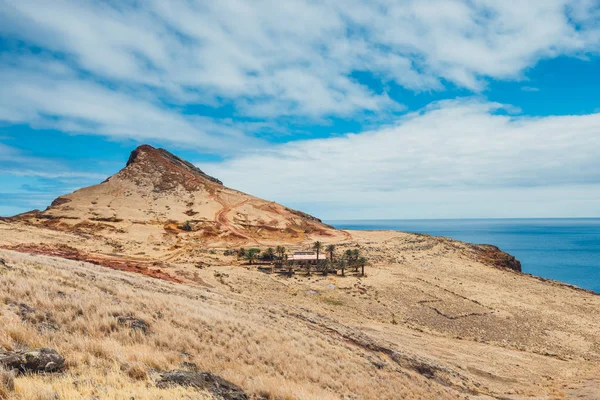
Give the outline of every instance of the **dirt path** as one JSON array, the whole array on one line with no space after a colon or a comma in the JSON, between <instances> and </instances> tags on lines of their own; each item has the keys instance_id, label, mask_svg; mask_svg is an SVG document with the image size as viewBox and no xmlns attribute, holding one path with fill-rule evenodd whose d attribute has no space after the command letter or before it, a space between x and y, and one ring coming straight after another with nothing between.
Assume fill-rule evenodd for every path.
<instances>
[{"instance_id":1,"label":"dirt path","mask_svg":"<svg viewBox=\"0 0 600 400\"><path fill-rule=\"evenodd\" d=\"M246 199L237 203L232 205L228 205L219 199L215 197L215 200L220 203L223 207L222 209L216 212L214 217L215 221L235 235L242 237L250 241L260 244L256 239L252 238L245 234L239 231L230 224L226 214L233 209L238 207L248 202L251 199Z\"/></svg>"}]
</instances>

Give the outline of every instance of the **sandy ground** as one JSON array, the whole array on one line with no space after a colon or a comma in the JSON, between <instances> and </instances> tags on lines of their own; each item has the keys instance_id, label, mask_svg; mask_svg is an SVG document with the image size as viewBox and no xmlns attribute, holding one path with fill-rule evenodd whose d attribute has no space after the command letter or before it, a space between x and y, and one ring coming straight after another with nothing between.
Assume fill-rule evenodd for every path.
<instances>
[{"instance_id":1,"label":"sandy ground","mask_svg":"<svg viewBox=\"0 0 600 400\"><path fill-rule=\"evenodd\" d=\"M600 296L562 284L483 264L471 251L468 245L447 239L396 232L345 232L343 240L336 239L338 255L348 248L357 248L372 260L365 278L350 272L347 277L295 274L293 278L264 272L257 267L242 265L233 257L222 256L224 248L195 246L159 251L143 248L145 255L123 243L120 255L113 252L118 239L63 232L18 224L0 223L0 245L4 247L45 244L44 251L66 245L102 260L130 260L181 280L174 286L219 294L225 315L235 315L242 324L246 315L255 316L265 332L265 346L269 347L271 325L261 320L278 321L277 336L285 329L335 345L344 344L344 351L335 362L354 368L366 368L368 375L386 380L387 384L377 388L367 387L354 398L394 398L395 382L417 398L461 397L466 398L600 398ZM304 378L294 382L299 393L287 393L292 398L319 398L319 390L336 399L353 392L348 385L332 390L325 381L313 382ZM307 241L288 245L289 249L307 249L311 243ZM406 383L405 376L419 377L417 388ZM248 386L247 377L237 374L235 383ZM326 368L316 353L313 369ZM301 354L285 361L293 365ZM253 383L250 387L256 394L261 390ZM142 280L144 272L133 269ZM103 266L89 266L103 272ZM269 379L282 377L267 373ZM69 262L65 262L64 271L69 271ZM251 367L246 373L256 374Z\"/></svg>"}]
</instances>

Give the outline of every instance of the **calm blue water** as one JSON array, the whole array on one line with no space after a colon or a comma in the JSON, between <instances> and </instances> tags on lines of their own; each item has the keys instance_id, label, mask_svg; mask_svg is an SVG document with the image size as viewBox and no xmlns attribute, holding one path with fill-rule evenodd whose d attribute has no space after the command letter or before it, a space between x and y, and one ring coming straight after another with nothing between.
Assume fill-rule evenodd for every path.
<instances>
[{"instance_id":1,"label":"calm blue water","mask_svg":"<svg viewBox=\"0 0 600 400\"><path fill-rule=\"evenodd\" d=\"M576 285L600 293L600 218L588 219L477 219L455 220L375 220L331 221L327 222L339 229L372 230L395 230L422 233L438 236L445 236L467 242L481 244L492 244L513 255L522 263L523 272Z\"/></svg>"}]
</instances>

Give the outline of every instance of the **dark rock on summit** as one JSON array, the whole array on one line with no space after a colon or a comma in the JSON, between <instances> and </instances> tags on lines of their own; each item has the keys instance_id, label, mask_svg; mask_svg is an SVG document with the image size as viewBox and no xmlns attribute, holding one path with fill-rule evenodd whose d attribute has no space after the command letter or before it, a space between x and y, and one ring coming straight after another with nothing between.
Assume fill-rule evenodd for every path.
<instances>
[{"instance_id":1,"label":"dark rock on summit","mask_svg":"<svg viewBox=\"0 0 600 400\"><path fill-rule=\"evenodd\" d=\"M226 400L248 400L248 395L244 393L242 389L236 385L216 375L206 372L185 371L181 370L175 370L162 373L161 378L157 383L158 388L164 388L177 385L181 386L192 387L199 389L206 390L219 397Z\"/></svg>"},{"instance_id":2,"label":"dark rock on summit","mask_svg":"<svg viewBox=\"0 0 600 400\"><path fill-rule=\"evenodd\" d=\"M154 161L159 161L163 163L168 164L186 171L194 175L199 176L215 183L222 185L222 181L207 174L191 163L175 155L164 149L160 148L157 149L149 145L142 145L135 149L131 154L127 163L127 166L134 164L140 159L142 155L150 157L154 159Z\"/></svg>"},{"instance_id":3,"label":"dark rock on summit","mask_svg":"<svg viewBox=\"0 0 600 400\"><path fill-rule=\"evenodd\" d=\"M56 207L71 202L71 200L63 197L58 197L51 203L51 207Z\"/></svg>"},{"instance_id":4,"label":"dark rock on summit","mask_svg":"<svg viewBox=\"0 0 600 400\"><path fill-rule=\"evenodd\" d=\"M21 373L31 372L36 373L43 373L56 372L62 370L66 364L64 358L57 353L56 350L47 348L46 348L4 353L0 351L0 366L10 370L15 370Z\"/></svg>"}]
</instances>

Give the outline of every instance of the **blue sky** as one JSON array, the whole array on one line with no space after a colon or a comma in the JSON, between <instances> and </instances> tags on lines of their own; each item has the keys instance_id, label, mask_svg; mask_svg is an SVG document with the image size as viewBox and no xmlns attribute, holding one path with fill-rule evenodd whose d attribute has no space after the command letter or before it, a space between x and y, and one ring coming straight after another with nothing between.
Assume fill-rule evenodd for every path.
<instances>
[{"instance_id":1,"label":"blue sky","mask_svg":"<svg viewBox=\"0 0 600 400\"><path fill-rule=\"evenodd\" d=\"M170 1L0 0L0 216L46 207L56 196L100 181L122 168L131 150L141 143L164 147L193 162L229 186L330 219L532 217L598 217L600 209L600 0L536 0L521 2L493 0L357 0L223 1L177 0Z\"/></svg>"}]
</instances>

